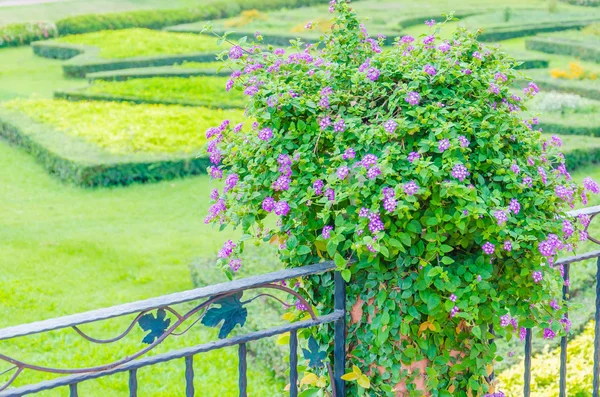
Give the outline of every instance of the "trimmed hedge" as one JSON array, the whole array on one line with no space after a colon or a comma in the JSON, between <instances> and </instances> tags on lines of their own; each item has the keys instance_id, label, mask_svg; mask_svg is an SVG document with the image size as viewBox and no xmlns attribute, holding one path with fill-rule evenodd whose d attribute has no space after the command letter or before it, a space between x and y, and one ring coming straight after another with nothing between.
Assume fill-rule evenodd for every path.
<instances>
[{"instance_id":1,"label":"trimmed hedge","mask_svg":"<svg viewBox=\"0 0 600 397\"><path fill-rule=\"evenodd\" d=\"M569 4L583 6L596 7L600 7L600 0L561 0L561 1Z\"/></svg>"},{"instance_id":2,"label":"trimmed hedge","mask_svg":"<svg viewBox=\"0 0 600 397\"><path fill-rule=\"evenodd\" d=\"M252 9L269 10L287 7L294 8L326 3L329 0L218 0L201 6L167 10L142 10L126 12L99 14L90 14L67 17L56 22L60 35L76 34L106 30L122 29L136 27L158 29L168 26L204 20L218 19L236 15L242 11Z\"/></svg>"},{"instance_id":3,"label":"trimmed hedge","mask_svg":"<svg viewBox=\"0 0 600 397\"><path fill-rule=\"evenodd\" d=\"M527 73L539 87L543 90L551 91L550 90L568 93L576 94L583 97L596 100L600 100L600 80L568 80L556 79L549 77L547 71L543 73L536 71L531 71ZM523 87L527 86L530 80L521 80L517 82Z\"/></svg>"},{"instance_id":4,"label":"trimmed hedge","mask_svg":"<svg viewBox=\"0 0 600 397\"><path fill-rule=\"evenodd\" d=\"M231 71L227 69L219 70L210 68L206 69L200 68L185 68L176 65L172 66L155 67L141 68L136 68L102 72L88 73L85 77L91 82L99 80L106 81L125 81L131 79L139 79L159 77L183 77L206 76L229 76Z\"/></svg>"},{"instance_id":5,"label":"trimmed hedge","mask_svg":"<svg viewBox=\"0 0 600 397\"><path fill-rule=\"evenodd\" d=\"M482 33L478 36L481 41L497 41L520 37L531 36L542 33L561 31L581 28L600 21L600 17L579 20L550 22L531 23L508 26L503 26L491 27L484 29Z\"/></svg>"},{"instance_id":6,"label":"trimmed hedge","mask_svg":"<svg viewBox=\"0 0 600 397\"><path fill-rule=\"evenodd\" d=\"M48 22L37 22L33 23L19 23L0 26L0 48L5 47L9 47L25 45L37 40L42 40L52 38L58 36L58 31L55 24Z\"/></svg>"},{"instance_id":7,"label":"trimmed hedge","mask_svg":"<svg viewBox=\"0 0 600 397\"><path fill-rule=\"evenodd\" d=\"M68 136L46 125L34 122L22 114L0 108L0 135L12 143L25 149L51 174L66 182L85 187L124 185L142 182L152 182L205 173L209 163L208 158L184 157L157 155L113 155L80 139Z\"/></svg>"},{"instance_id":8,"label":"trimmed hedge","mask_svg":"<svg viewBox=\"0 0 600 397\"><path fill-rule=\"evenodd\" d=\"M295 40L299 38L304 42L309 43L317 41L319 37L318 35L286 33L279 33L261 32L263 39L263 43L282 46L289 45L290 40ZM164 29L170 32L183 33L191 33L200 34L203 29L204 23L200 24L192 23L194 24L185 24L173 26ZM244 36L251 37L255 34L255 31L241 31L219 30L215 29L214 32L221 35L226 32L228 33L227 37L236 40L238 40Z\"/></svg>"},{"instance_id":9,"label":"trimmed hedge","mask_svg":"<svg viewBox=\"0 0 600 397\"><path fill-rule=\"evenodd\" d=\"M588 125L590 126L581 125L563 124L558 122L546 121L542 120L539 125L542 129L544 133L548 133L566 135L574 135L591 136L600 137L600 125ZM543 117L546 119L549 117L545 116Z\"/></svg>"},{"instance_id":10,"label":"trimmed hedge","mask_svg":"<svg viewBox=\"0 0 600 397\"><path fill-rule=\"evenodd\" d=\"M35 54L43 57L59 59L70 59L62 66L65 76L69 77L84 78L89 73L136 68L167 66L179 64L186 62L211 62L216 60L216 53L204 53L169 55L125 58L117 59L106 59L98 57L99 51L98 47L85 46L54 42L49 42L36 42L32 43L32 47Z\"/></svg>"},{"instance_id":11,"label":"trimmed hedge","mask_svg":"<svg viewBox=\"0 0 600 397\"><path fill-rule=\"evenodd\" d=\"M588 41L582 41L571 39L546 36L537 36L526 40L526 47L528 50L539 51L552 54L566 55L579 58L583 60L587 60L600 63L600 41L596 43Z\"/></svg>"}]
</instances>

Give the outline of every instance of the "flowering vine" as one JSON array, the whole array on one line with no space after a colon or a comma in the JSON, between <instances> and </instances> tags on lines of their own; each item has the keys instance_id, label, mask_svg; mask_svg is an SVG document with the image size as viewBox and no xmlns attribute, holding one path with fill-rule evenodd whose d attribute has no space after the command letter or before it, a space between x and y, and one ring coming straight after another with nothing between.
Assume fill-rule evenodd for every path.
<instances>
[{"instance_id":1,"label":"flowering vine","mask_svg":"<svg viewBox=\"0 0 600 397\"><path fill-rule=\"evenodd\" d=\"M535 128L536 120L521 120L519 113L539 90L532 82L519 98L508 90L515 79L514 63L506 54L479 44L475 34L460 28L450 40L442 41L435 32L417 39L408 35L395 40L392 48L383 50L385 37L371 38L345 0L332 0L331 11L336 13L332 28L319 44L307 45L295 40L288 49L248 44L243 40L224 55L235 70L226 88L240 90L248 96L247 115L256 121L248 132L226 122L207 132L212 177L225 179L225 189L211 193L212 204L206 221L241 228L244 234L238 242L228 241L219 254L219 262L231 274L244 265L239 256L248 240L279 242L281 260L290 268L333 259L348 284L349 305L348 358L362 382L350 384L350 396L422 395L424 388L434 396L493 395L494 385L489 383L489 368L497 358L495 338L524 337L525 329L534 328L547 339L568 331L567 304L561 300L562 269L554 264L559 253L572 250L588 236L582 231L589 219L567 219L565 211L600 188L589 178L580 187L572 183L565 167L559 138L548 138ZM320 311L331 310L333 276L326 274L299 281L296 288ZM331 333L325 327L312 335L325 347L331 348Z\"/></svg>"}]
</instances>

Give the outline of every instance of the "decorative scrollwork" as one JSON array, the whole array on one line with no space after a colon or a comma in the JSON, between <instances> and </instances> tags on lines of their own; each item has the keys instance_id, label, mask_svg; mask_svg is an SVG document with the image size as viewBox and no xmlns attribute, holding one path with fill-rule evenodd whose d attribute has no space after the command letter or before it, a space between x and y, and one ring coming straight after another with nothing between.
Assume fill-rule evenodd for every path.
<instances>
[{"instance_id":1,"label":"decorative scrollwork","mask_svg":"<svg viewBox=\"0 0 600 397\"><path fill-rule=\"evenodd\" d=\"M301 295L289 288L275 284L265 284L242 291L233 291L213 296L182 315L170 306L161 307L139 313L122 333L111 339L99 339L91 337L76 326L71 326L79 335L91 343L100 344L107 344L116 342L121 340L131 333L137 324L146 334L141 342L148 345L134 354L108 364L85 368L63 369L35 365L0 354L0 360L13 365L3 372L0 376L16 371L4 385L0 386L0 392L5 390L12 385L21 373L25 370L67 375L99 372L115 368L132 361L146 354L164 341L169 336L179 336L183 335L199 322L206 326L215 328L219 327L218 337L222 339L227 338L237 325L244 326L247 320L248 312L245 306L260 297L268 297L277 301L287 308L291 306L274 295L263 293L245 301L241 300L245 291L257 289L270 289L279 290L293 296L300 301L313 320L317 318L312 307ZM308 353L312 362L317 363L322 354L318 348L314 349L309 345ZM197 314L198 316L187 328L180 332L175 332L182 324ZM172 324L166 313L173 315L176 320Z\"/></svg>"}]
</instances>

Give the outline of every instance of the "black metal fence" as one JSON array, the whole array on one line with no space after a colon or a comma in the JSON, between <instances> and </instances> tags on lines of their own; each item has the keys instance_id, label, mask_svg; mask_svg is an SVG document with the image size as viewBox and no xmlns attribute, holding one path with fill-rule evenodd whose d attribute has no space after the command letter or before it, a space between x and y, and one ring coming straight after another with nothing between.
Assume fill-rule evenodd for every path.
<instances>
[{"instance_id":1,"label":"black metal fence","mask_svg":"<svg viewBox=\"0 0 600 397\"><path fill-rule=\"evenodd\" d=\"M69 328L92 343L111 343L123 339L138 325L148 333L144 339L148 346L134 354L105 365L90 368L64 369L40 366L0 354L0 362L10 363L11 367L0 375L10 376L9 380L0 387L0 397L18 397L67 386L71 397L78 397L78 386L81 382L125 372L129 372L129 392L132 397L138 396L137 369L183 358L185 365L186 397L197 395L194 389L194 355L230 346L238 346L239 397L247 397L247 343L282 334L290 333L290 397L298 397L298 341L297 334L299 330L333 322L335 331L333 367L329 366L334 397L345 396L344 382L341 378L345 371L346 285L340 274L335 271L335 301L330 314L317 317L310 304L293 290L282 285L284 281L334 271L335 265L331 261L305 267L286 270L132 303L70 316L7 328L0 330L0 341ZM244 291L269 289L291 294L302 304L309 315L310 319L232 337L227 336L237 324L244 325L248 310L244 306L254 300L240 301ZM181 335L179 328L191 318L196 318L188 328L200 321L207 326L220 327L219 340L212 342L152 356L142 357L172 335ZM90 337L80 329L81 325L133 314L137 315L128 328L117 337L103 340ZM25 370L65 375L48 381L16 388L10 387ZM201 301L183 315L172 307L184 303ZM286 304L273 294L263 293L256 296L266 296ZM172 325L169 317L176 319Z\"/></svg>"},{"instance_id":2,"label":"black metal fence","mask_svg":"<svg viewBox=\"0 0 600 397\"><path fill-rule=\"evenodd\" d=\"M596 288L595 311L594 350L594 356L592 394L593 397L600 397L600 299L600 250L595 250L578 255L561 259L556 262L556 266L564 265L564 277L565 281L562 292L564 300L569 298L569 285L571 266L573 264L587 260L597 258ZM531 393L531 383L532 345L533 333L531 329L527 329L525 340L524 379L524 397L530 397ZM567 397L567 366L568 336L562 336L560 346L560 362L559 397ZM570 212L569 215L576 217L580 215L588 216L590 222L586 225L585 230L587 232L593 218L600 214L600 206L596 206ZM600 241L590 235L587 239L600 246Z\"/></svg>"},{"instance_id":3,"label":"black metal fence","mask_svg":"<svg viewBox=\"0 0 600 397\"><path fill-rule=\"evenodd\" d=\"M341 378L345 370L346 344L346 284L331 261L305 267L286 270L132 303L70 316L7 328L0 330L0 341L69 328L93 343L111 343L123 339L138 325L149 334L143 339L148 346L134 354L105 365L90 368L70 369L50 368L18 360L0 353L0 362L10 363L11 367L0 375L13 374L7 382L0 386L0 397L18 397L67 386L71 397L78 397L78 384L85 381L125 372L129 373L129 395L135 397L138 393L137 369L183 358L185 365L186 397L195 396L193 359L197 354L231 346L238 346L239 397L247 397L247 343L290 332L290 364L290 397L298 397L298 341L297 334L299 330L329 323L334 323L334 362L330 372L333 397L345 397L345 385ZM243 325L248 314L244 306L253 300L240 301L244 291L270 289L284 292L296 297L310 315L310 319L232 337L227 336L237 324ZM335 301L330 314L317 316L308 302L294 291L280 283L286 280L296 279L328 272L334 272L335 286ZM181 335L177 329L196 315L192 325L200 321L207 326L220 327L219 340L212 342L152 356L142 357L172 335ZM593 383L593 397L600 397L600 249L583 254L559 260L556 265L564 265L564 278L568 280L572 264L597 257ZM118 337L103 340L90 337L80 329L82 325L133 314L137 314L128 328ZM16 388L11 387L24 370L66 375L52 380ZM532 330L528 328L525 339L524 397L529 397L531 393ZM559 396L567 397L567 361L568 337L564 336L561 340ZM587 215L590 221L600 213L600 206L570 212L572 216ZM172 307L184 303L201 301L183 315ZM569 284L565 283L562 290L564 299L569 299ZM172 325L167 317L167 312L177 320ZM600 246L600 242L590 235L589 240ZM285 303L272 294L260 294L267 296ZM227 311L231 316L227 316L223 311Z\"/></svg>"}]
</instances>

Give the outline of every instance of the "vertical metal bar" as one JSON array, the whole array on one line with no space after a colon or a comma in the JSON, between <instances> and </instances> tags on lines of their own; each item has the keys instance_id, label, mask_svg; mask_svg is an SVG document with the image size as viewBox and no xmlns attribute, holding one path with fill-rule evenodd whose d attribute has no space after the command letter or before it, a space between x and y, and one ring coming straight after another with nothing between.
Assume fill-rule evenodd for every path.
<instances>
[{"instance_id":1,"label":"vertical metal bar","mask_svg":"<svg viewBox=\"0 0 600 397\"><path fill-rule=\"evenodd\" d=\"M138 387L137 380L137 371L138 370L134 369L129 371L129 383L130 397L137 397L137 391Z\"/></svg>"},{"instance_id":2,"label":"vertical metal bar","mask_svg":"<svg viewBox=\"0 0 600 397\"><path fill-rule=\"evenodd\" d=\"M600 397L600 256L597 261L596 289L596 299L595 303L596 305L595 322L594 345L593 386L593 397Z\"/></svg>"},{"instance_id":3,"label":"vertical metal bar","mask_svg":"<svg viewBox=\"0 0 600 397\"><path fill-rule=\"evenodd\" d=\"M345 315L335 322L334 341L334 396L339 397L345 397L346 394L344 381L341 377L345 374L346 358L346 288L346 284L339 271L336 271L334 276L335 280L334 307L336 311L342 311Z\"/></svg>"},{"instance_id":4,"label":"vertical metal bar","mask_svg":"<svg viewBox=\"0 0 600 397\"><path fill-rule=\"evenodd\" d=\"M70 384L69 387L70 392L69 396L72 397L78 397L78 384L76 383L72 384Z\"/></svg>"},{"instance_id":5,"label":"vertical metal bar","mask_svg":"<svg viewBox=\"0 0 600 397\"><path fill-rule=\"evenodd\" d=\"M567 381L567 347L568 341L567 334L561 338L560 366L559 391L559 397L567 397L566 391ZM563 296L563 300L567 301L569 292L569 282L570 264L566 264L564 267L564 281L562 290ZM568 318L568 311L565 315L566 318Z\"/></svg>"},{"instance_id":6,"label":"vertical metal bar","mask_svg":"<svg viewBox=\"0 0 600 397\"><path fill-rule=\"evenodd\" d=\"M246 362L247 354L247 348L245 343L239 344L239 349L238 353L239 357L239 397L247 397L247 360Z\"/></svg>"},{"instance_id":7,"label":"vertical metal bar","mask_svg":"<svg viewBox=\"0 0 600 397\"><path fill-rule=\"evenodd\" d=\"M524 397L530 397L531 385L531 367L532 345L532 330L528 328L526 331L525 346L525 361L524 384Z\"/></svg>"},{"instance_id":8,"label":"vertical metal bar","mask_svg":"<svg viewBox=\"0 0 600 397\"><path fill-rule=\"evenodd\" d=\"M297 332L298 331L294 330L290 332L290 397L298 397L298 345Z\"/></svg>"},{"instance_id":9,"label":"vertical metal bar","mask_svg":"<svg viewBox=\"0 0 600 397\"><path fill-rule=\"evenodd\" d=\"M186 397L194 397L195 393L194 382L193 356L186 356L185 359L185 369L186 391Z\"/></svg>"}]
</instances>

